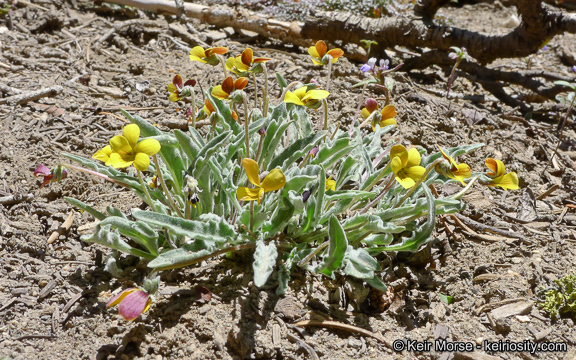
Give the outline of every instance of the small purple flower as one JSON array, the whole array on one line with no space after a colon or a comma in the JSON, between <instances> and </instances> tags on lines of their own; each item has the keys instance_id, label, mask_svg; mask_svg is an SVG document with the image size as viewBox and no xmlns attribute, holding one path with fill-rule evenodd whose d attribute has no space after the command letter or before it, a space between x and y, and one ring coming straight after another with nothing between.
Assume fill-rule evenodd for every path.
<instances>
[{"instance_id":1,"label":"small purple flower","mask_svg":"<svg viewBox=\"0 0 576 360\"><path fill-rule=\"evenodd\" d=\"M259 134L261 135L265 135L266 131L266 129L263 125L258 131Z\"/></svg>"},{"instance_id":2,"label":"small purple flower","mask_svg":"<svg viewBox=\"0 0 576 360\"><path fill-rule=\"evenodd\" d=\"M576 66L575 64L572 68L572 71L575 72L576 72Z\"/></svg>"},{"instance_id":3,"label":"small purple flower","mask_svg":"<svg viewBox=\"0 0 576 360\"><path fill-rule=\"evenodd\" d=\"M542 47L541 50L546 51L548 50L548 46L546 45Z\"/></svg>"},{"instance_id":4,"label":"small purple flower","mask_svg":"<svg viewBox=\"0 0 576 360\"><path fill-rule=\"evenodd\" d=\"M460 56L456 53L449 53L449 58L454 60L458 58Z\"/></svg>"},{"instance_id":5,"label":"small purple flower","mask_svg":"<svg viewBox=\"0 0 576 360\"><path fill-rule=\"evenodd\" d=\"M376 58L370 58L367 63L361 66L360 69L363 73L365 73L373 70L377 60Z\"/></svg>"},{"instance_id":6,"label":"small purple flower","mask_svg":"<svg viewBox=\"0 0 576 360\"><path fill-rule=\"evenodd\" d=\"M388 70L389 68L389 60L387 60L381 59L379 64L380 64L379 70L382 71Z\"/></svg>"},{"instance_id":7,"label":"small purple flower","mask_svg":"<svg viewBox=\"0 0 576 360\"><path fill-rule=\"evenodd\" d=\"M145 291L135 288L129 288L116 295L108 302L106 306L109 307L119 304L119 314L129 321L132 321L148 310L151 304L151 299L149 294Z\"/></svg>"}]
</instances>

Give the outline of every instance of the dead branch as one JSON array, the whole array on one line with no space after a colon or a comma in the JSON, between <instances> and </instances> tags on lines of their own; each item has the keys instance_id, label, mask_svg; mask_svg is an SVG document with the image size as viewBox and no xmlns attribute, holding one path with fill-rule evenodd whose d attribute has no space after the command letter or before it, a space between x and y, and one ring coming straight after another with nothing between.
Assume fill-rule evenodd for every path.
<instances>
[{"instance_id":1,"label":"dead branch","mask_svg":"<svg viewBox=\"0 0 576 360\"><path fill-rule=\"evenodd\" d=\"M46 97L51 97L55 96L59 94L63 91L63 86L54 86L34 91L26 92L12 96L6 98L0 99L0 104L6 103L9 105L13 105L22 104L30 101L34 101Z\"/></svg>"}]
</instances>

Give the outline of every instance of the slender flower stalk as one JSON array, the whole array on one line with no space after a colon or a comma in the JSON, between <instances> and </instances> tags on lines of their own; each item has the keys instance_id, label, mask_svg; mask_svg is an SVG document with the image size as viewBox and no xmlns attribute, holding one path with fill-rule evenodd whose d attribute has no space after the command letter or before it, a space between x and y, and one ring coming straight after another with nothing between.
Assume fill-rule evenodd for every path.
<instances>
[{"instance_id":1,"label":"slender flower stalk","mask_svg":"<svg viewBox=\"0 0 576 360\"><path fill-rule=\"evenodd\" d=\"M226 78L228 77L228 73L226 67L225 62L222 56L221 55L217 55L218 59L222 66L224 75L224 78Z\"/></svg>"},{"instance_id":2,"label":"slender flower stalk","mask_svg":"<svg viewBox=\"0 0 576 360\"><path fill-rule=\"evenodd\" d=\"M327 130L328 128L328 106L327 101L326 99L322 99L323 109L324 115L323 130Z\"/></svg>"},{"instance_id":3,"label":"slender flower stalk","mask_svg":"<svg viewBox=\"0 0 576 360\"><path fill-rule=\"evenodd\" d=\"M258 106L258 90L256 77L255 73L252 74L253 78L254 86L255 86L254 93L254 108L257 108Z\"/></svg>"},{"instance_id":4,"label":"slender flower stalk","mask_svg":"<svg viewBox=\"0 0 576 360\"><path fill-rule=\"evenodd\" d=\"M153 209L154 209L154 205L152 200L145 183L143 180L143 178L140 170L136 169L139 180L144 193L149 206Z\"/></svg>"},{"instance_id":5,"label":"slender flower stalk","mask_svg":"<svg viewBox=\"0 0 576 360\"><path fill-rule=\"evenodd\" d=\"M72 169L86 173L92 175L99 177L105 180L124 187L130 189L130 186L122 182L113 179L106 175L93 170L87 169L70 164L60 164L60 166L64 166L68 169Z\"/></svg>"},{"instance_id":6,"label":"slender flower stalk","mask_svg":"<svg viewBox=\"0 0 576 360\"><path fill-rule=\"evenodd\" d=\"M254 201L250 201L250 210L249 225L249 229L251 233L253 233L254 227Z\"/></svg>"},{"instance_id":7,"label":"slender flower stalk","mask_svg":"<svg viewBox=\"0 0 576 360\"><path fill-rule=\"evenodd\" d=\"M166 196L170 204L172 209L177 213L179 217L183 218L184 217L181 211L177 205L176 205L172 196L167 187L163 178L160 166L156 155L153 155L153 160L156 167L156 173Z\"/></svg>"},{"instance_id":8,"label":"slender flower stalk","mask_svg":"<svg viewBox=\"0 0 576 360\"><path fill-rule=\"evenodd\" d=\"M265 83L264 81L263 100L263 107L262 112L263 110L263 116L266 117L268 112L269 97L268 96L268 76L267 67L265 63L262 63L262 67L264 76Z\"/></svg>"},{"instance_id":9,"label":"slender flower stalk","mask_svg":"<svg viewBox=\"0 0 576 360\"><path fill-rule=\"evenodd\" d=\"M242 92L242 97L244 105L245 117L245 131L246 151L246 158L250 158L249 149L249 116L247 103L246 94Z\"/></svg>"},{"instance_id":10,"label":"slender flower stalk","mask_svg":"<svg viewBox=\"0 0 576 360\"><path fill-rule=\"evenodd\" d=\"M328 72L326 80L326 91L329 91L331 81L332 69L332 61L333 57L329 54L327 54L326 57L328 60Z\"/></svg>"}]
</instances>

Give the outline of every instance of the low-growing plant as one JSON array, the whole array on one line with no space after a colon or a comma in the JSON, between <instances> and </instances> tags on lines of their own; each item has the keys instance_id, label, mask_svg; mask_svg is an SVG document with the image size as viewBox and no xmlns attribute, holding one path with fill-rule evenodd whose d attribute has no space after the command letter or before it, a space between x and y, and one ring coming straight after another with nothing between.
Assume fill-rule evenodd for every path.
<instances>
[{"instance_id":1,"label":"low-growing plant","mask_svg":"<svg viewBox=\"0 0 576 360\"><path fill-rule=\"evenodd\" d=\"M555 280L556 285L556 289L552 289L545 292L545 299L539 304L543 309L548 312L553 319L563 315L576 317L576 274L569 274L560 279Z\"/></svg>"},{"instance_id":2,"label":"low-growing plant","mask_svg":"<svg viewBox=\"0 0 576 360\"><path fill-rule=\"evenodd\" d=\"M257 88L257 73L266 74L265 58L253 58L251 48L225 62L221 57L228 49L193 49L191 60L224 67L225 80L205 93L206 103L200 111L193 97L195 81L176 76L168 86L170 100L191 99L192 105L186 116L192 121L207 117L211 125L205 137L191 125L188 131L165 132L138 116L122 111L130 123L91 159L73 154L62 155L78 164L65 167L92 174L124 187L140 198L146 205L144 209L137 208L125 213L111 205L103 212L78 199L66 198L68 202L92 215L98 221L92 233L81 237L83 241L100 244L114 251L107 261L107 269L116 269L115 255L122 253L139 257L151 271L142 288L127 289L110 301L109 306L120 304L120 313L130 321L149 307L159 283L158 272L190 266L217 255L248 249L253 251L254 285L264 286L276 271L277 294L284 294L289 285L291 271L297 268L334 278L337 273L363 280L371 286L386 291L386 286L377 273L382 269L376 257L386 251L416 251L432 239L437 215L461 211L465 205L460 199L477 179L487 184L511 189L518 188L516 173L506 174L503 163L492 158L486 161L490 174L472 173L468 165L453 160L483 145L463 145L429 154L422 148L401 146L388 139L387 134L401 126L396 120L396 108L391 104L379 111L377 100L371 99L362 112L366 119L361 123L354 121L350 132L329 121L327 101L331 67L343 53L340 49L327 50L326 44L319 42L309 50L315 65L328 65L329 74L323 87L318 84L287 83L281 74L276 74L282 93L278 100L270 101L268 81L265 77L260 101L249 107L245 88L250 75ZM436 198L430 189L433 184L441 185L455 181L465 185L462 191L448 197ZM48 182L64 179L66 173L61 164L52 170L45 167L37 172ZM318 128L312 124L310 112L322 105L324 113ZM241 77L237 81L227 75L231 72ZM241 104L240 117L233 108Z\"/></svg>"}]
</instances>

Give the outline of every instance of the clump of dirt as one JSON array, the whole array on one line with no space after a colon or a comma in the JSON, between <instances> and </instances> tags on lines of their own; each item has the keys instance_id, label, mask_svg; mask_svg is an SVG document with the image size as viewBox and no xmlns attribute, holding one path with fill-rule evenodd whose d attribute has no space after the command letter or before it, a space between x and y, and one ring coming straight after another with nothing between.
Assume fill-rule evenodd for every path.
<instances>
[{"instance_id":1,"label":"clump of dirt","mask_svg":"<svg viewBox=\"0 0 576 360\"><path fill-rule=\"evenodd\" d=\"M187 54L195 42L228 47L236 55L249 45L259 55L272 57L270 83L275 85L274 70L293 82L325 78L325 70L312 66L305 49L280 44L231 29L216 29L194 22L197 33L183 38L167 26L181 26L175 19L126 8L60 0L16 3L10 15L0 19L0 99L57 85L63 88L58 95L13 106L0 101L0 314L0 357L19 359L42 358L95 359L245 359L342 359L443 358L471 359L514 358L570 359L564 351L530 354L492 352L482 348L473 353L397 352L391 347L395 340L432 341L442 339L480 344L486 341L562 342L571 350L576 342L573 318L551 319L536 303L557 280L573 270L576 257L576 216L573 208L576 191L576 132L572 122L565 130L558 157L543 171L557 143L556 124L526 119L496 101L480 103L442 97L448 74L433 68L408 75L394 74L397 84L391 98L398 110L398 127L386 141L421 146L427 150L481 142L486 146L458 160L481 172L487 157L498 158L519 175L522 190L511 192L475 185L465 198L469 206L462 216L440 218L435 240L417 253L381 255L382 277L390 287L389 293L376 292L360 282L341 277L333 280L296 270L285 298L275 296L275 273L267 287L257 289L252 282L250 255L214 259L191 268L164 272L162 286L150 310L134 322L127 322L105 304L115 292L141 282L145 268L131 257L121 258L122 276L114 279L104 268L107 249L80 241L80 233L90 228L93 217L77 211L62 199L66 196L77 198L102 211L111 205L126 211L142 204L122 188L71 170L67 179L40 189L33 172L40 163L50 166L65 162L62 152L90 157L126 124L118 110L123 107L164 129L185 127L186 102L170 103L166 87L176 72L200 82L205 90L221 80L220 68L189 62ZM358 64L342 58L336 66L329 107L334 120L348 126L355 115L360 90L349 87L362 79ZM491 4L441 12L456 25L496 33L508 15ZM556 36L545 50L533 56L532 67L568 75L568 68L559 62L556 48L574 36ZM489 96L476 83L457 77L452 88L452 94ZM47 239L73 211L74 226L49 245ZM113 36L104 37L115 23L137 20ZM496 62L495 67L523 68L524 59ZM214 294L208 302L196 297L196 288L202 285ZM525 96L521 89L510 87L505 90L516 96ZM447 186L439 191L455 194L461 187ZM392 63L397 65L402 54L391 51ZM518 217L531 208L533 217ZM376 99L384 94L368 93ZM279 96L278 86L271 93ZM473 10L474 18L465 17Z\"/></svg>"}]
</instances>

